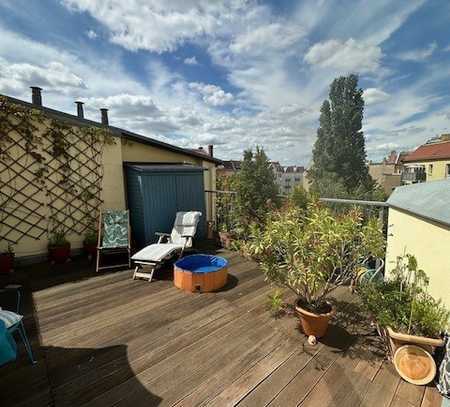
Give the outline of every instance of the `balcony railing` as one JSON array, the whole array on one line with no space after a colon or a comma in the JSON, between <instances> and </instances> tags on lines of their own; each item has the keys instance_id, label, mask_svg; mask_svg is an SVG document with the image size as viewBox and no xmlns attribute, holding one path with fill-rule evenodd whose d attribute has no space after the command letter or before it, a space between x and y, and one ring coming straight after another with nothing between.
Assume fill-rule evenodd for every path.
<instances>
[{"instance_id":1,"label":"balcony railing","mask_svg":"<svg viewBox=\"0 0 450 407\"><path fill-rule=\"evenodd\" d=\"M425 170L417 170L415 171L406 171L401 174L401 179L402 183L413 183L426 182L426 174Z\"/></svg>"}]
</instances>

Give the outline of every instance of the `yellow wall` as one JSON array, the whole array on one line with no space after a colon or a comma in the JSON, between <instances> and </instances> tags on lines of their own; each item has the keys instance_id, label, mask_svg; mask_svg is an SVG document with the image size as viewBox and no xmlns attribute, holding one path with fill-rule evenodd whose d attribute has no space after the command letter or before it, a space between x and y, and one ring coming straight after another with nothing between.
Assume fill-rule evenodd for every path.
<instances>
[{"instance_id":1,"label":"yellow wall","mask_svg":"<svg viewBox=\"0 0 450 407\"><path fill-rule=\"evenodd\" d=\"M395 267L397 256L401 256L407 252L416 256L420 268L424 270L430 279L429 293L434 297L442 299L446 306L450 309L450 228L424 219L400 210L390 208L389 211L387 251L386 256L386 265L387 275L389 275Z\"/></svg>"},{"instance_id":2,"label":"yellow wall","mask_svg":"<svg viewBox=\"0 0 450 407\"><path fill-rule=\"evenodd\" d=\"M422 165L425 167L427 176L426 180L429 181L437 180L441 180L446 178L446 165L450 165L450 159L446 159L448 160L424 161L412 162L408 162L407 165L413 164L416 165ZM430 164L434 165L433 166L432 172L430 172Z\"/></svg>"},{"instance_id":3,"label":"yellow wall","mask_svg":"<svg viewBox=\"0 0 450 407\"><path fill-rule=\"evenodd\" d=\"M186 162L209 169L204 174L205 189L215 189L215 164L204 160L180 153L173 152L138 143L122 143L119 138L115 138L115 144L105 145L102 153L103 172L102 189L101 196L104 208L124 209L126 204L123 168L123 161L138 162L172 162L177 163ZM34 239L30 237L23 237L13 246L17 257L41 255L46 253L48 244L47 233L39 239ZM70 234L66 236L70 242L73 249L81 248L84 236L76 234ZM27 194L35 197L42 202L46 201L44 196L40 196L40 192L30 188L26 190L24 185L25 195L16 199L26 199ZM46 128L39 124L37 132L44 142L42 149L48 144L44 136ZM207 210L206 219L211 219L211 203L207 200L206 205ZM40 210L48 219L50 212L44 203ZM0 251L5 250L7 245L4 240L0 239ZM14 156L22 153L13 151ZM21 138L17 133L11 136ZM205 194L205 200L209 198L209 194ZM25 216L17 210L17 215ZM34 165L31 160L30 164L25 163L25 165ZM20 227L27 228L26 223ZM216 213L213 205L212 212ZM15 240L16 236L9 236ZM77 132L77 127L72 128ZM0 238L2 230L0 226Z\"/></svg>"}]
</instances>

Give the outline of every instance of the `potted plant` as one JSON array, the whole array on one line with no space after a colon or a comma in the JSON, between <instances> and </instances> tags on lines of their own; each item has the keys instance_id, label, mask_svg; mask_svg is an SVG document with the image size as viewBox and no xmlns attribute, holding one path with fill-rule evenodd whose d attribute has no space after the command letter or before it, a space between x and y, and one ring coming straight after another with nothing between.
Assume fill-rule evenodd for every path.
<instances>
[{"instance_id":1,"label":"potted plant","mask_svg":"<svg viewBox=\"0 0 450 407\"><path fill-rule=\"evenodd\" d=\"M415 256L408 254L397 259L397 264L389 280L362 285L358 290L364 305L377 325L378 331L387 345L390 358L392 358L399 347L405 344L412 344L422 347L431 353L435 348L443 345L441 334L447 328L450 321L450 313L442 304L440 300L435 300L427 291L429 280L423 270L419 269Z\"/></svg>"},{"instance_id":2,"label":"potted plant","mask_svg":"<svg viewBox=\"0 0 450 407\"><path fill-rule=\"evenodd\" d=\"M88 256L89 259L91 259L96 255L98 240L98 236L97 231L93 229L89 229L87 232L83 241L83 247L85 252Z\"/></svg>"},{"instance_id":3,"label":"potted plant","mask_svg":"<svg viewBox=\"0 0 450 407\"><path fill-rule=\"evenodd\" d=\"M0 274L5 274L9 273L13 270L14 260L15 255L13 247L11 244L8 244L7 249L6 251L0 253Z\"/></svg>"},{"instance_id":4,"label":"potted plant","mask_svg":"<svg viewBox=\"0 0 450 407\"><path fill-rule=\"evenodd\" d=\"M365 224L362 215L357 209L334 216L330 209L317 202L310 202L306 210L290 205L272 214L264 227L257 225L253 226L249 241L244 244L245 248L259 262L267 280L291 290L297 295L296 308L304 333L319 338L325 335L329 321L335 310L329 299L330 293L339 286L349 282L354 275L361 258L365 257L370 253L376 256L382 255L384 248L384 240L380 225L376 219L370 219Z\"/></svg>"},{"instance_id":5,"label":"potted plant","mask_svg":"<svg viewBox=\"0 0 450 407\"><path fill-rule=\"evenodd\" d=\"M48 247L49 261L59 264L63 264L69 259L71 246L69 241L67 241L64 230L57 230L51 234L49 238Z\"/></svg>"}]
</instances>

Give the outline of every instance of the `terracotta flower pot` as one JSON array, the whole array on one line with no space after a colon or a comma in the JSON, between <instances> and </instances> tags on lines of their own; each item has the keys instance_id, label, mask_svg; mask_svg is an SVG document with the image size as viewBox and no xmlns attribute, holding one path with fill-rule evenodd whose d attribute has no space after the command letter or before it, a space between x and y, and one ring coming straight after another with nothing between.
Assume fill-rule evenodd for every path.
<instances>
[{"instance_id":1,"label":"terracotta flower pot","mask_svg":"<svg viewBox=\"0 0 450 407\"><path fill-rule=\"evenodd\" d=\"M384 330L379 328L379 332L382 336L385 335L388 339L388 344L390 348L391 355L389 356L393 357L395 353L401 346L410 344L415 345L421 347L430 353L433 353L436 348L444 346L444 340L437 338L430 338L421 336L411 335L394 331L392 328L388 327Z\"/></svg>"},{"instance_id":2,"label":"terracotta flower pot","mask_svg":"<svg viewBox=\"0 0 450 407\"><path fill-rule=\"evenodd\" d=\"M11 272L13 268L14 262L14 254L12 253L3 253L1 254L0 255L0 274L6 274Z\"/></svg>"},{"instance_id":3,"label":"terracotta flower pot","mask_svg":"<svg viewBox=\"0 0 450 407\"><path fill-rule=\"evenodd\" d=\"M300 321L303 332L308 336L313 336L317 338L323 337L326 333L328 326L330 318L335 314L335 308L332 304L328 303L330 309L328 313L317 314L309 311L302 307L301 301L300 300L296 302L295 308L299 316Z\"/></svg>"},{"instance_id":4,"label":"terracotta flower pot","mask_svg":"<svg viewBox=\"0 0 450 407\"><path fill-rule=\"evenodd\" d=\"M60 246L49 246L48 248L49 260L54 262L58 264L62 264L64 263L69 259L71 251L70 252L71 247L70 244L66 244L68 245Z\"/></svg>"}]
</instances>

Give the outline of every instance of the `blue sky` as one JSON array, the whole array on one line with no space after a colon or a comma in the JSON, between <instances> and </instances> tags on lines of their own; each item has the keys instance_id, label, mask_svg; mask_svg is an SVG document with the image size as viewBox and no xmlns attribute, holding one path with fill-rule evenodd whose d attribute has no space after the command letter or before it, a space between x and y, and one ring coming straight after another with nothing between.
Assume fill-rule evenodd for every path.
<instances>
[{"instance_id":1,"label":"blue sky","mask_svg":"<svg viewBox=\"0 0 450 407\"><path fill-rule=\"evenodd\" d=\"M0 0L0 93L30 100L29 85L39 85L44 89L43 100L45 105L71 113L75 112L74 100L83 100L88 118L99 120L99 107L109 107L111 124L185 147L214 144L217 157L239 159L244 148L263 145L270 158L286 164L309 164L315 139L320 106L334 77L350 73L359 73L366 100L364 126L368 158L378 160L392 149L411 149L439 133L450 132L450 2L446 0L323 0L289 1L130 0Z\"/></svg>"}]
</instances>

